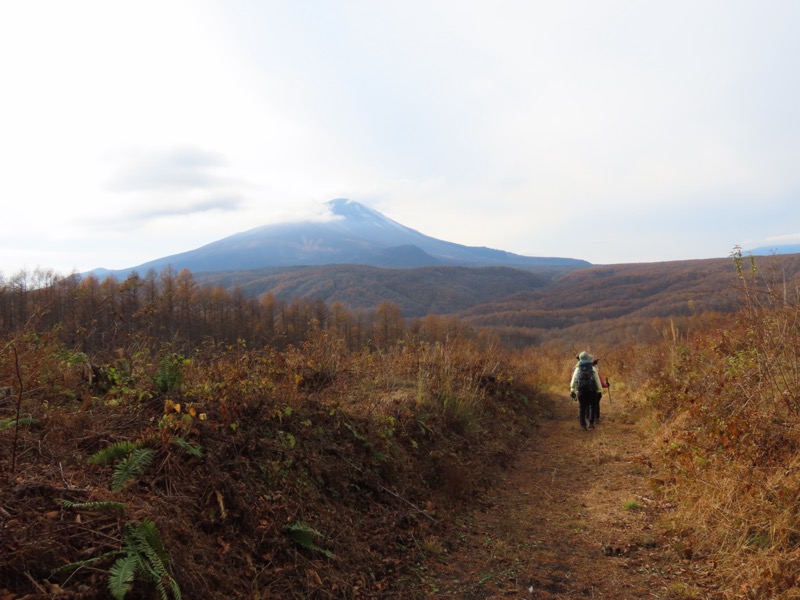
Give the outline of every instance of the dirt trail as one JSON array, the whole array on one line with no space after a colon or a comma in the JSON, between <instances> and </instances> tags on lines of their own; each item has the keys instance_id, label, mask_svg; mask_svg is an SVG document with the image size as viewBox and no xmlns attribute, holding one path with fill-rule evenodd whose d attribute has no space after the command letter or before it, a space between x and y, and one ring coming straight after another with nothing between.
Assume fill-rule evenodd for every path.
<instances>
[{"instance_id":1,"label":"dirt trail","mask_svg":"<svg viewBox=\"0 0 800 600\"><path fill-rule=\"evenodd\" d=\"M462 523L459 545L443 555L429 582L428 595L432 598L457 598L465 600L485 600L499 598L587 598L632 599L677 597L687 565L661 541L653 524L658 508L648 482L652 474L647 455L648 442L633 412L622 397L602 401L602 423L593 430L581 432L577 420L577 405L566 396L553 398L539 428L513 468L503 474L484 511L476 513Z\"/></svg>"}]
</instances>

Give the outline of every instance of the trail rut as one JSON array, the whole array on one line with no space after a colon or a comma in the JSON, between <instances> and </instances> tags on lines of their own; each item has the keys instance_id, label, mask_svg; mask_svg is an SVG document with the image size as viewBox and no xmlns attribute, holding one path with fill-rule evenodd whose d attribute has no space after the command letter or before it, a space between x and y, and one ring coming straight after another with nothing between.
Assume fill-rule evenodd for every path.
<instances>
[{"instance_id":1,"label":"trail rut","mask_svg":"<svg viewBox=\"0 0 800 600\"><path fill-rule=\"evenodd\" d=\"M634 410L622 397L614 397L613 409L605 397L602 402L602 423L593 430L581 432L577 418L577 405L566 396L550 398L539 429L530 436L529 446L521 451L515 466L504 473L483 508L461 522L457 546L442 555L428 582L427 597L484 600L500 598L606 598L610 599L679 598L682 580L690 568L659 534L654 519L664 508L652 497L650 478L654 475L648 453L649 443Z\"/></svg>"}]
</instances>

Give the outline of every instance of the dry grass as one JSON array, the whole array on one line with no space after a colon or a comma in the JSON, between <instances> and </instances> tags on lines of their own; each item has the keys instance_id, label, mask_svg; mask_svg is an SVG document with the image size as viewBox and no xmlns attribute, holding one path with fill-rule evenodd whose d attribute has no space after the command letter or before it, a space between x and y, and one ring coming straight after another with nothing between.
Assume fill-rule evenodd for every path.
<instances>
[{"instance_id":1,"label":"dry grass","mask_svg":"<svg viewBox=\"0 0 800 600\"><path fill-rule=\"evenodd\" d=\"M0 480L0 513L7 541L0 555L0 575L5 589L22 596L35 590L55 566L92 556L115 542L129 519L146 517L157 523L168 549L192 548L172 555L184 597L244 597L250 589L276 597L383 597L391 587L395 597L413 597L420 578L411 566L447 553L450 532L439 525L473 504L532 430L536 415L532 390L524 387L507 354L491 344L457 338L441 342L406 341L380 350L351 351L331 332L320 331L304 343L281 350L237 344L206 344L193 350L123 348L92 371L90 357L67 348L55 335L19 335L0 345L0 386L13 386L13 396L0 398L0 422L15 417L18 396L22 416L36 419L21 426L0 426ZM112 469L87 467L87 457L117 441L142 442L158 458L123 489L109 490ZM83 515L80 522L63 521L56 495L73 491L70 501L118 501L127 507L123 515ZM97 569L64 574L58 582L69 590L85 585L104 597L103 563ZM334 560L320 550L298 548L283 532L287 523L301 523L320 533L317 547L338 557ZM181 452L185 447L203 449L199 456Z\"/></svg>"},{"instance_id":2,"label":"dry grass","mask_svg":"<svg viewBox=\"0 0 800 600\"><path fill-rule=\"evenodd\" d=\"M664 526L679 557L713 568L708 577L718 582L718 598L800 598L800 510L800 409L798 399L800 364L795 350L800 346L800 314L795 303L789 301L785 290L747 270L742 261L739 272L744 298L744 309L726 328L685 337L676 334L666 335L661 358L662 377L652 380L647 393L664 424L655 441L667 471L659 487L674 508Z\"/></svg>"},{"instance_id":3,"label":"dry grass","mask_svg":"<svg viewBox=\"0 0 800 600\"><path fill-rule=\"evenodd\" d=\"M716 566L715 576L725 582L725 597L784 598L794 597L800 556L798 545L798 523L796 501L798 486L797 478L787 479L774 472L770 474L735 463L718 464L706 469L692 482L679 478L671 492L677 508L671 516L674 528L672 532L673 546L682 559L711 560Z\"/></svg>"}]
</instances>

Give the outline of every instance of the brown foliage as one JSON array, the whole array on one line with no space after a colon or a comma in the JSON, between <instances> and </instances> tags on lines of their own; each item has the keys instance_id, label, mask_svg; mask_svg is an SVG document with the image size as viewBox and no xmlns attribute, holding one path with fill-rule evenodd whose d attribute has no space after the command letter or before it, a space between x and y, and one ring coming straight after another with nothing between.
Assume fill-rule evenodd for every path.
<instances>
[{"instance_id":1,"label":"brown foliage","mask_svg":"<svg viewBox=\"0 0 800 600\"><path fill-rule=\"evenodd\" d=\"M402 341L374 350L349 351L343 339L330 329L316 329L303 343L282 349L209 341L184 354L169 346L153 352L150 342L120 347L102 367L102 383L90 376L93 357L63 344L60 331L44 335L29 330L7 340L0 355L0 373L13 374L13 349L18 353L23 384L23 413L34 419L20 429L19 460L14 468L9 458L13 429L0 428L0 478L0 518L4 535L0 549L0 585L13 594L62 593L67 597L106 598L108 560L55 574L51 570L72 561L84 561L121 548L125 526L147 519L155 522L171 555L175 578L187 598L274 597L419 597L416 565L427 552L422 540L429 536L447 539L451 521L465 502L473 502L530 428L534 414L529 391L499 348L456 338L446 344ZM154 462L120 486L112 486L114 465L87 465L87 458L117 442L129 442L156 452ZM317 532L313 546L297 544L287 526ZM122 511L93 508L99 502L122 502ZM0 404L0 420L13 417L13 406ZM61 500L89 504L79 509L67 509ZM147 591L146 582L136 582L137 594ZM15 385L8 376L1 384Z\"/></svg>"},{"instance_id":2,"label":"brown foliage","mask_svg":"<svg viewBox=\"0 0 800 600\"><path fill-rule=\"evenodd\" d=\"M449 314L525 290L537 290L547 285L557 271L543 269L535 272L505 267L426 267L410 269L381 268L361 265L330 265L319 267L300 267L236 273L223 272L198 274L200 282L229 288L238 285L247 295L254 296L269 293L284 301L299 297L321 300L329 304L340 303L352 310L373 310L385 301L395 305L405 314L411 317L421 317L429 313Z\"/></svg>"},{"instance_id":3,"label":"brown foliage","mask_svg":"<svg viewBox=\"0 0 800 600\"><path fill-rule=\"evenodd\" d=\"M731 259L704 260L598 266L575 270L555 279L552 284L534 292L523 292L462 311L457 315L466 323L476 328L485 328L499 335L504 342L514 346L545 343L553 339L566 344L604 343L609 346L631 343L658 343L662 338L662 329L674 326L680 331L703 330L736 311L741 305ZM784 274L789 285L800 277L800 255L764 257L763 262Z\"/></svg>"},{"instance_id":4,"label":"brown foliage","mask_svg":"<svg viewBox=\"0 0 800 600\"><path fill-rule=\"evenodd\" d=\"M411 334L428 341L444 340L448 337L470 335L468 328L454 320L430 315L418 323L409 324L399 306L387 301L380 302L371 310L351 310L339 302L330 306L320 299L298 297L286 300L267 293L259 297L247 296L238 286L231 289L199 284L187 269L178 273L168 268L158 274L152 271L143 278L134 272L122 283L111 277L100 282L94 275L61 277L53 275L45 279L35 274L21 273L0 287L0 334L10 335L24 327L36 332L51 332L68 347L104 362L118 350L147 345L152 352L166 344L174 348L191 348L209 341L231 343L242 341L252 347L268 346L282 348L298 344L328 329L342 339L348 349L359 349L365 346L388 347Z\"/></svg>"},{"instance_id":5,"label":"brown foliage","mask_svg":"<svg viewBox=\"0 0 800 600\"><path fill-rule=\"evenodd\" d=\"M772 269L768 260L765 274L739 256L735 262L744 307L726 326L688 336L675 334L667 339L660 361L661 371L652 380L650 396L666 425L660 447L669 474L664 483L664 492L678 507L670 530L676 549L695 560L715 566L714 578L722 581L719 598L795 598L800 564L800 523L795 502L800 494L800 364L796 350L800 345L800 296L783 271Z\"/></svg>"}]
</instances>

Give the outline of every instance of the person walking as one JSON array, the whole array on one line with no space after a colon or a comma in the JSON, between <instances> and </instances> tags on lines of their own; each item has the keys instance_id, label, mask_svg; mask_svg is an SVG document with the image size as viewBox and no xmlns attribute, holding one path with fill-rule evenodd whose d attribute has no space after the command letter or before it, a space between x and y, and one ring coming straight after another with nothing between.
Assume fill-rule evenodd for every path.
<instances>
[{"instance_id":1,"label":"person walking","mask_svg":"<svg viewBox=\"0 0 800 600\"><path fill-rule=\"evenodd\" d=\"M582 430L593 429L599 413L599 403L602 396L602 383L595 365L593 356L584 350L578 356L578 362L573 371L570 386L570 396L579 403L579 422Z\"/></svg>"},{"instance_id":2,"label":"person walking","mask_svg":"<svg viewBox=\"0 0 800 600\"><path fill-rule=\"evenodd\" d=\"M595 405L593 404L591 408L594 415L594 421L595 425L600 424L600 398L602 397L602 393L605 389L609 389L609 399L610 397L610 382L600 371L597 365L598 365L599 359L594 359L592 362L597 372L601 385L600 394Z\"/></svg>"}]
</instances>

